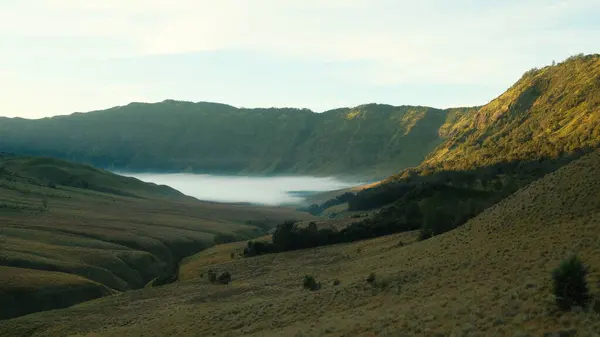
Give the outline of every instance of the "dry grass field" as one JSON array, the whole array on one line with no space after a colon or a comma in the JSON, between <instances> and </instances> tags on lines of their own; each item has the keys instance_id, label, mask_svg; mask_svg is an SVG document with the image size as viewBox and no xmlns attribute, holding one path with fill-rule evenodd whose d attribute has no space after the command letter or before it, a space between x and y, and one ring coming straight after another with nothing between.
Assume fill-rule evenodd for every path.
<instances>
[{"instance_id":1,"label":"dry grass field","mask_svg":"<svg viewBox=\"0 0 600 337\"><path fill-rule=\"evenodd\" d=\"M425 241L416 242L417 233L403 233L360 242L248 258L230 257L244 246L243 242L215 246L185 260L180 268L180 281L162 287L132 291L88 302L65 309L38 313L0 322L0 335L15 336L359 336L600 336L600 315L592 310L557 311L551 289L551 271L565 258L576 252L589 267L588 283L593 294L600 298L600 152L596 152L534 183L476 217L460 228ZM209 269L230 271L234 279L230 285L212 285L205 278ZM302 288L302 278L309 273L323 286L313 293ZM371 284L366 281L372 272L376 281Z\"/></svg>"},{"instance_id":2,"label":"dry grass field","mask_svg":"<svg viewBox=\"0 0 600 337\"><path fill-rule=\"evenodd\" d=\"M263 207L234 204L220 204L200 201L180 195L164 195L164 188L113 175L95 172L93 178L103 181L116 181L111 187L122 195L62 185L51 187L27 176L0 175L0 309L0 319L35 311L65 306L119 291L142 288L159 275L175 267L181 258L198 252L213 245L222 238L239 240L264 233L256 227L247 225L247 220L271 227L288 219L311 219L310 215L287 208ZM61 168L74 172L70 165L78 170L84 166L60 162Z\"/></svg>"}]
</instances>

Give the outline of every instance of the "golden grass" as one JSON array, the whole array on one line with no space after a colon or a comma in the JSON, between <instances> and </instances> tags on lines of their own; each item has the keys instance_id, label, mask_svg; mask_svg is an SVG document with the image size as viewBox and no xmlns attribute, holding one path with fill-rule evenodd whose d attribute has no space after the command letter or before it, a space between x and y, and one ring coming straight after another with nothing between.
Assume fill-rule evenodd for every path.
<instances>
[{"instance_id":1,"label":"golden grass","mask_svg":"<svg viewBox=\"0 0 600 337\"><path fill-rule=\"evenodd\" d=\"M35 314L0 323L0 333L19 336L276 336L541 336L545 333L576 331L577 336L598 336L600 331L599 313L580 311L562 313L556 310L551 292L551 272L568 254L577 253L590 268L588 282L593 294L600 296L600 153L597 152L562 169L529 186L455 230L422 242L415 242L416 233L405 233L359 242L250 258L231 258L231 252L239 252L245 243L234 243L210 248L185 261L181 268L181 281L164 287L123 293L62 310ZM226 270L233 274L233 283L227 286L212 285L201 275L209 269ZM313 275L322 285L321 291L311 292L301 289L302 277L307 274ZM377 275L374 287L365 280L372 271ZM337 286L331 284L336 279L342 283Z\"/></svg>"},{"instance_id":2,"label":"golden grass","mask_svg":"<svg viewBox=\"0 0 600 337\"><path fill-rule=\"evenodd\" d=\"M88 285L103 289L102 285L119 291L140 288L163 272L167 266L174 266L180 258L214 245L215 237L220 234L231 235L241 238L256 234L256 228L244 224L249 220L273 226L288 219L312 219L310 215L288 208L225 204L203 202L187 197L139 199L62 186L57 189L31 184L27 180L7 181L0 178L0 212L0 266L21 267L28 271L19 274L19 283L25 287L37 287L47 281L49 287L59 283L67 287L72 280L83 277L92 281ZM10 285L15 283L3 275L0 279L0 289L15 290ZM47 199L47 209L43 208L43 197ZM66 274L79 275L71 280Z\"/></svg>"},{"instance_id":3,"label":"golden grass","mask_svg":"<svg viewBox=\"0 0 600 337\"><path fill-rule=\"evenodd\" d=\"M64 273L43 271L30 269L0 266L0 275L2 275L2 281L0 284L0 291L7 291L13 289L35 289L42 288L47 286L64 285L89 284L93 284L94 282L79 276Z\"/></svg>"}]
</instances>

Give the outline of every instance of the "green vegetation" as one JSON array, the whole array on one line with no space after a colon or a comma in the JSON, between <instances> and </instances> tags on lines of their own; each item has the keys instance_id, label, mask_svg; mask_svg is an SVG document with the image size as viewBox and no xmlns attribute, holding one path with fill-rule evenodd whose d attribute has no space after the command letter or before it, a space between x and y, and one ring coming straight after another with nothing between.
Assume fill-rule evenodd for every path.
<instances>
[{"instance_id":1,"label":"green vegetation","mask_svg":"<svg viewBox=\"0 0 600 337\"><path fill-rule=\"evenodd\" d=\"M568 259L562 261L559 267L553 271L552 275L553 281L553 291L556 299L556 303L559 308L563 310L570 310L572 307L577 306L584 308L588 305L591 299L586 281L587 270L584 264L580 261L578 257L574 255Z\"/></svg>"},{"instance_id":2,"label":"green vegetation","mask_svg":"<svg viewBox=\"0 0 600 337\"><path fill-rule=\"evenodd\" d=\"M317 282L313 276L311 275L305 275L303 281L303 288L312 291L316 291L320 289L321 288L321 284Z\"/></svg>"},{"instance_id":3,"label":"green vegetation","mask_svg":"<svg viewBox=\"0 0 600 337\"><path fill-rule=\"evenodd\" d=\"M441 128L446 129L459 113L421 107L369 104L317 113L304 109L239 109L228 105L202 102L194 103L167 100L156 104L135 103L106 110L33 120L0 118L0 150L22 154L52 156L113 170L221 173L342 175L384 177L401 169L419 164L442 140L440 133Z\"/></svg>"}]
</instances>

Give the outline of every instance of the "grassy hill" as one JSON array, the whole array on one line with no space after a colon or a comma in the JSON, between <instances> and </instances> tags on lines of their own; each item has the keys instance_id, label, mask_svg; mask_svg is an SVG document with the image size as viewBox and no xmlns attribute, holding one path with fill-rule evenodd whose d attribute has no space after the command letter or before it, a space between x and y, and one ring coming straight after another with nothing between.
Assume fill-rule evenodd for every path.
<instances>
[{"instance_id":1,"label":"grassy hill","mask_svg":"<svg viewBox=\"0 0 600 337\"><path fill-rule=\"evenodd\" d=\"M48 157L29 157L0 154L0 175L10 180L20 179L30 184L36 184L40 186L53 187L59 185L84 189L99 192L135 197L185 197L182 193L167 186L144 182L134 178L121 176L107 171L88 166Z\"/></svg>"},{"instance_id":2,"label":"grassy hill","mask_svg":"<svg viewBox=\"0 0 600 337\"><path fill-rule=\"evenodd\" d=\"M600 54L573 56L558 64L538 69L532 69L504 93L483 107L467 111L462 115L444 131L447 139L434 150L417 168L422 171L459 170L470 170L506 162L541 160L545 158L554 158L568 155L600 146Z\"/></svg>"},{"instance_id":3,"label":"grassy hill","mask_svg":"<svg viewBox=\"0 0 600 337\"><path fill-rule=\"evenodd\" d=\"M578 310L563 312L556 309L551 290L551 271L565 258L576 252L589 267L588 283L593 294L600 296L600 158L599 150L531 184L478 216L462 227L425 241L416 241L417 233L404 233L358 242L248 258L231 258L231 253L239 252L245 243L234 243L213 247L185 260L180 269L180 281L163 287L129 292L92 301L62 310L44 312L0 322L0 333L15 336L76 335L81 336L189 336L206 335L229 336L370 336L374 335L391 336L597 336L600 331L600 319L598 312ZM210 284L206 279L208 269L231 271L234 281L228 286ZM322 285L321 290L312 292L301 288L304 275L313 275ZM376 280L370 284L366 280L372 272Z\"/></svg>"},{"instance_id":4,"label":"grassy hill","mask_svg":"<svg viewBox=\"0 0 600 337\"><path fill-rule=\"evenodd\" d=\"M577 55L555 65L529 71L507 91L482 108L459 109L452 120L440 131L445 140L416 167L407 169L389 177L380 184L359 193L351 209L361 210L384 206L400 199L423 183L427 183L495 193L502 197L507 195L565 164L600 146L600 55Z\"/></svg>"},{"instance_id":5,"label":"grassy hill","mask_svg":"<svg viewBox=\"0 0 600 337\"><path fill-rule=\"evenodd\" d=\"M186 171L206 173L302 174L325 175L337 174L384 177L401 169L419 164L428 153L441 143L444 132L464 112L459 109L447 111L424 107L371 104L316 113L306 109L240 109L228 105L202 102L197 103L169 101L154 104L136 103L110 109L35 120L0 118L0 151L56 157L110 169L137 171Z\"/></svg>"},{"instance_id":6,"label":"grassy hill","mask_svg":"<svg viewBox=\"0 0 600 337\"><path fill-rule=\"evenodd\" d=\"M0 319L38 310L61 307L114 292L141 288L169 277L176 272L178 262L182 258L218 243L261 235L267 229L287 219L309 219L308 215L291 209L208 203L190 198L168 187L145 183L133 178L123 177L84 165L44 158L3 156L0 160L0 277L0 300L3 304ZM21 303L17 306L4 306L4 303Z\"/></svg>"}]
</instances>

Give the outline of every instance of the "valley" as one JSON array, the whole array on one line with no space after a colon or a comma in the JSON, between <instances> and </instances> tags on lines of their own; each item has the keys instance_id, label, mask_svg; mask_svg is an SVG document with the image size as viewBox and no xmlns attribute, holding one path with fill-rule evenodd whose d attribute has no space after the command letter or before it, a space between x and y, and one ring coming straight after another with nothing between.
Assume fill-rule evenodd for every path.
<instances>
[{"instance_id":1,"label":"valley","mask_svg":"<svg viewBox=\"0 0 600 337\"><path fill-rule=\"evenodd\" d=\"M571 56L564 61L526 72L511 88L484 106L446 109L369 104L317 113L304 109L245 109L217 103L168 101L157 103L134 103L105 110L33 120L0 117L0 335L21 336L454 336L600 336L600 58L598 54ZM588 302L558 309L557 268L573 255L584 263L577 289Z\"/></svg>"},{"instance_id":2,"label":"valley","mask_svg":"<svg viewBox=\"0 0 600 337\"><path fill-rule=\"evenodd\" d=\"M555 307L551 294L550 273L567 254L576 253L592 267L588 280L593 294L600 292L599 248L600 194L600 153L596 152L534 183L476 217L457 230L420 242L416 241L418 233L410 232L352 243L250 258L231 257L243 248L243 243L231 243L211 248L183 261L180 271L180 281L163 287L111 296L66 309L21 317L0 324L0 332L20 336L68 335L86 336L187 336L210 335L247 336L336 336L483 335L501 336L569 334L579 336L596 336L600 330L598 313L583 311L560 312ZM205 277L209 269L230 271L233 283L227 285L211 284ZM301 288L304 275L313 275L321 284L321 290L312 292ZM371 272L376 275L373 284L366 281Z\"/></svg>"},{"instance_id":3,"label":"valley","mask_svg":"<svg viewBox=\"0 0 600 337\"><path fill-rule=\"evenodd\" d=\"M85 166L53 159L4 156L0 159L3 169L0 178L0 267L3 277L0 281L1 319L41 310L62 307L113 293L142 288L175 272L180 259L218 243L255 237L282 221L290 219L309 219L310 215L283 207L275 208L205 202L189 197L169 188L145 183L133 178L126 178ZM101 190L94 190L95 182L103 182ZM248 221L262 226L247 225Z\"/></svg>"}]
</instances>

